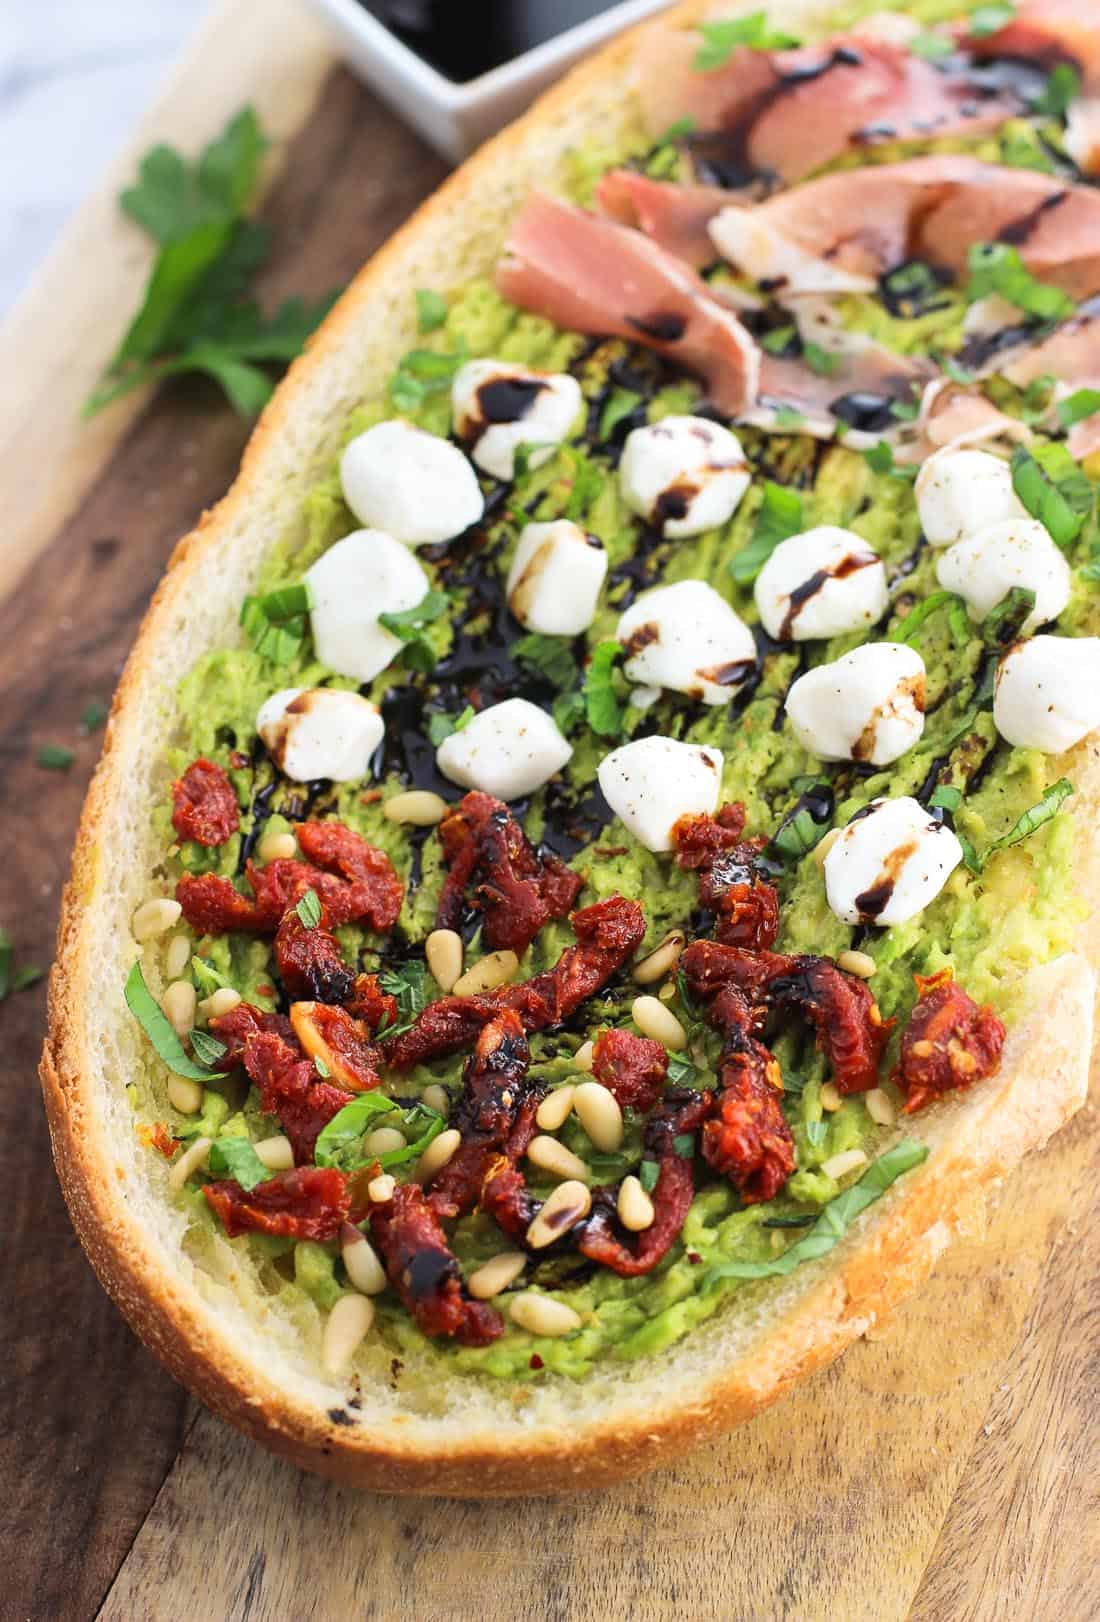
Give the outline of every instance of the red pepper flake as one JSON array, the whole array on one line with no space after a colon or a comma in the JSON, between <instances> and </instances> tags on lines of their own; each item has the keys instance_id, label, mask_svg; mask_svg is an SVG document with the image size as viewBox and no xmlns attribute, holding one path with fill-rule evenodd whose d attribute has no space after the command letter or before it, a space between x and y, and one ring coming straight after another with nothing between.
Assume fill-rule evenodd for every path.
<instances>
[{"instance_id":1,"label":"red pepper flake","mask_svg":"<svg viewBox=\"0 0 1100 1622\"><path fill-rule=\"evenodd\" d=\"M531 1355L529 1362L529 1367L534 1370L541 1370L544 1366L544 1360L536 1353Z\"/></svg>"},{"instance_id":2,"label":"red pepper flake","mask_svg":"<svg viewBox=\"0 0 1100 1622\"><path fill-rule=\"evenodd\" d=\"M693 1265L701 1264L703 1258L699 1253L692 1251L686 1253L688 1262Z\"/></svg>"},{"instance_id":3,"label":"red pepper flake","mask_svg":"<svg viewBox=\"0 0 1100 1622\"><path fill-rule=\"evenodd\" d=\"M360 794L359 799L362 804L368 805L376 803L383 798L383 791L377 789L366 791Z\"/></svg>"},{"instance_id":4,"label":"red pepper flake","mask_svg":"<svg viewBox=\"0 0 1100 1622\"><path fill-rule=\"evenodd\" d=\"M258 995L272 998L275 994L275 987L269 983L265 982L257 986L256 990Z\"/></svg>"},{"instance_id":5,"label":"red pepper flake","mask_svg":"<svg viewBox=\"0 0 1100 1622\"><path fill-rule=\"evenodd\" d=\"M156 1122L155 1124L139 1123L136 1129L139 1140L145 1147L154 1148L168 1159L174 1155L177 1145L177 1141L163 1122Z\"/></svg>"}]
</instances>

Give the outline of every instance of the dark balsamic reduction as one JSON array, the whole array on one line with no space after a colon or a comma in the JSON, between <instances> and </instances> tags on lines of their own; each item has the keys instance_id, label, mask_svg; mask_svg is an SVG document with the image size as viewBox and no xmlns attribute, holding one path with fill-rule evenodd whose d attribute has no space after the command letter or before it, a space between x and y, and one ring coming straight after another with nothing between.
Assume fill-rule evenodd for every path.
<instances>
[{"instance_id":1,"label":"dark balsamic reduction","mask_svg":"<svg viewBox=\"0 0 1100 1622\"><path fill-rule=\"evenodd\" d=\"M484 382L477 390L477 396L480 416L487 423L510 423L518 421L526 415L541 392L547 387L541 380L510 377L501 377Z\"/></svg>"},{"instance_id":2,"label":"dark balsamic reduction","mask_svg":"<svg viewBox=\"0 0 1100 1622\"><path fill-rule=\"evenodd\" d=\"M362 5L410 49L446 77L458 83L467 82L522 55L537 46L610 9L619 0L460 0L359 0Z\"/></svg>"},{"instance_id":3,"label":"dark balsamic reduction","mask_svg":"<svg viewBox=\"0 0 1100 1622\"><path fill-rule=\"evenodd\" d=\"M854 391L834 399L828 406L830 413L847 424L850 428L866 432L882 432L897 424L893 409L895 396L868 391Z\"/></svg>"}]
</instances>

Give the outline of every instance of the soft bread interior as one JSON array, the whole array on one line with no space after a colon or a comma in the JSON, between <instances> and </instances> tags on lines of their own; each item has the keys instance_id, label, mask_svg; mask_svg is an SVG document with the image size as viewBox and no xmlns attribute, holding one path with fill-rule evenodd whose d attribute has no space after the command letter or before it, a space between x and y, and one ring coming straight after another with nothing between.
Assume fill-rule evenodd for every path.
<instances>
[{"instance_id":1,"label":"soft bread interior","mask_svg":"<svg viewBox=\"0 0 1100 1622\"><path fill-rule=\"evenodd\" d=\"M554 1379L520 1391L510 1382L452 1379L408 1366L394 1383L388 1360L367 1353L356 1387L325 1377L318 1361L321 1317L304 1296L292 1312L278 1308L239 1246L220 1238L185 1246L184 1218L166 1198L167 1166L138 1139L125 1085L140 1076L157 1089L143 1037L124 1006L121 983L136 952L128 927L136 905L157 891L160 844L149 815L167 788L162 755L173 728L173 696L179 680L205 650L235 641L239 606L270 543L295 532L304 495L333 456L350 409L380 388L415 336L410 288L455 286L493 265L512 214L533 184L545 184L571 146L586 141L614 143L633 128L628 41L619 41L575 74L450 181L359 278L265 412L232 492L178 548L128 664L83 820L63 920L43 1075L59 1171L80 1235L101 1276L134 1325L177 1375L226 1416L300 1462L362 1484L477 1494L587 1484L651 1463L708 1430L735 1424L837 1352L913 1287L944 1248L975 1192L1056 1130L1084 1097L1092 1018L1093 975L1084 956L1066 957L1033 975L998 1078L922 1114L910 1131L934 1148L927 1165L895 1186L829 1259L767 1284L746 1287L712 1321L658 1357L634 1364L607 1364L579 1384ZM1083 825L1100 789L1097 751L1084 745L1065 766L1079 788L1075 806ZM804 24L827 6L772 6L773 20ZM1081 839L1082 890L1096 889L1096 861Z\"/></svg>"}]
</instances>

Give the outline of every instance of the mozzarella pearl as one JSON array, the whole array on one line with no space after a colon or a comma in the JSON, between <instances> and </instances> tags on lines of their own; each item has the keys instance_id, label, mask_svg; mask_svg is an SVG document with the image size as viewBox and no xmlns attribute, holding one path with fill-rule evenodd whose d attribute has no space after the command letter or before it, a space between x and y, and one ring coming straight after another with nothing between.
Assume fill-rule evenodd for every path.
<instances>
[{"instance_id":1,"label":"mozzarella pearl","mask_svg":"<svg viewBox=\"0 0 1100 1622\"><path fill-rule=\"evenodd\" d=\"M693 416L669 416L654 424L635 429L628 435L620 464L620 482L623 498L630 509L672 538L690 537L727 523L750 485L752 477L739 441L728 429L707 419Z\"/></svg>"},{"instance_id":2,"label":"mozzarella pearl","mask_svg":"<svg viewBox=\"0 0 1100 1622\"><path fill-rule=\"evenodd\" d=\"M884 565L865 539L848 530L832 526L820 526L781 541L764 565L756 581L754 596L764 627L773 638L798 641L827 638L868 627L885 612L888 598Z\"/></svg>"},{"instance_id":3,"label":"mozzarella pearl","mask_svg":"<svg viewBox=\"0 0 1100 1622\"><path fill-rule=\"evenodd\" d=\"M964 597L972 620L981 621L1015 587L1035 592L1035 608L1021 628L1022 635L1057 617L1067 605L1071 589L1071 573L1065 558L1041 522L1027 518L995 524L955 544L939 558L936 571L939 585Z\"/></svg>"},{"instance_id":4,"label":"mozzarella pearl","mask_svg":"<svg viewBox=\"0 0 1100 1622\"><path fill-rule=\"evenodd\" d=\"M651 852L669 851L672 828L681 816L713 813L717 807L721 788L723 754L713 747L692 745L663 736L650 736L629 742L605 756L597 772L599 786L611 809L633 836Z\"/></svg>"},{"instance_id":5,"label":"mozzarella pearl","mask_svg":"<svg viewBox=\"0 0 1100 1622\"><path fill-rule=\"evenodd\" d=\"M347 505L363 525L379 529L410 546L450 541L483 517L484 502L475 472L463 452L449 441L399 419L377 424L352 440L341 455L340 480Z\"/></svg>"},{"instance_id":6,"label":"mozzarella pearl","mask_svg":"<svg viewBox=\"0 0 1100 1622\"><path fill-rule=\"evenodd\" d=\"M423 599L429 588L429 579L408 548L379 530L359 530L336 543L307 571L305 578L310 593L312 631L318 658L334 672L366 683L386 667L401 650L401 641L378 623L379 613L410 609Z\"/></svg>"},{"instance_id":7,"label":"mozzarella pearl","mask_svg":"<svg viewBox=\"0 0 1100 1622\"><path fill-rule=\"evenodd\" d=\"M361 779L368 774L370 759L384 735L384 724L377 706L355 692L330 688L304 689L291 688L277 692L264 702L257 715L256 729L277 766L290 778L301 783L323 778L339 782Z\"/></svg>"},{"instance_id":8,"label":"mozzarella pearl","mask_svg":"<svg viewBox=\"0 0 1100 1622\"><path fill-rule=\"evenodd\" d=\"M714 706L729 702L731 686L755 663L756 651L751 631L715 589L701 580L689 580L644 592L619 619L616 635L626 650L625 673L631 681L681 692Z\"/></svg>"},{"instance_id":9,"label":"mozzarella pearl","mask_svg":"<svg viewBox=\"0 0 1100 1622\"><path fill-rule=\"evenodd\" d=\"M1070 749L1100 724L1100 638L1045 635L1014 644L1002 657L996 673L993 715L998 732L1011 744L1054 754Z\"/></svg>"},{"instance_id":10,"label":"mozzarella pearl","mask_svg":"<svg viewBox=\"0 0 1100 1622\"><path fill-rule=\"evenodd\" d=\"M803 746L823 760L855 760L881 766L898 759L920 739L923 730L926 671L923 660L915 650L901 643L868 643L833 661L810 670L791 686L785 705L795 736Z\"/></svg>"},{"instance_id":11,"label":"mozzarella pearl","mask_svg":"<svg viewBox=\"0 0 1100 1622\"><path fill-rule=\"evenodd\" d=\"M953 831L937 820L914 799L907 797L874 800L843 829L828 851L823 863L827 901L834 914L846 924L868 923L887 926L903 923L920 913L936 896L962 858L962 849Z\"/></svg>"},{"instance_id":12,"label":"mozzarella pearl","mask_svg":"<svg viewBox=\"0 0 1100 1622\"><path fill-rule=\"evenodd\" d=\"M1028 517L1013 488L1011 470L1008 462L985 451L953 447L949 445L928 458L923 464L914 487L922 529L932 547L947 547L993 524Z\"/></svg>"},{"instance_id":13,"label":"mozzarella pearl","mask_svg":"<svg viewBox=\"0 0 1100 1622\"><path fill-rule=\"evenodd\" d=\"M471 361L459 370L452 383L452 405L456 434L471 447L472 460L485 471L504 481L515 477L515 451L522 445L543 447L529 452L528 465L535 468L547 461L568 434L583 404L580 385L570 374L552 374L501 361L488 359Z\"/></svg>"},{"instance_id":14,"label":"mozzarella pearl","mask_svg":"<svg viewBox=\"0 0 1100 1622\"><path fill-rule=\"evenodd\" d=\"M438 768L449 780L467 788L479 790L506 801L521 798L535 791L565 766L574 751L550 716L535 704L515 697L479 712L462 730L451 735L439 746L436 757Z\"/></svg>"},{"instance_id":15,"label":"mozzarella pearl","mask_svg":"<svg viewBox=\"0 0 1100 1622\"><path fill-rule=\"evenodd\" d=\"M608 554L599 540L569 520L527 524L521 533L508 575L506 588L510 609L517 620L529 631L550 635L574 636L587 629L595 615L600 591L608 568Z\"/></svg>"}]
</instances>

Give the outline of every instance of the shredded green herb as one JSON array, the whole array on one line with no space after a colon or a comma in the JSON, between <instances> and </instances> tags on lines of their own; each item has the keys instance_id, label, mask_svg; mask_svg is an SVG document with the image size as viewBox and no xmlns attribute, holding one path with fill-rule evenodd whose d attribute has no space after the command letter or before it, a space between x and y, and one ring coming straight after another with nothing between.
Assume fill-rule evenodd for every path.
<instances>
[{"instance_id":1,"label":"shredded green herb","mask_svg":"<svg viewBox=\"0 0 1100 1622\"><path fill-rule=\"evenodd\" d=\"M225 1078L221 1075L195 1064L186 1052L179 1037L146 985L140 961L133 963L124 986L124 997L128 1007L152 1044L157 1054L170 1070L184 1077L205 1082Z\"/></svg>"}]
</instances>

